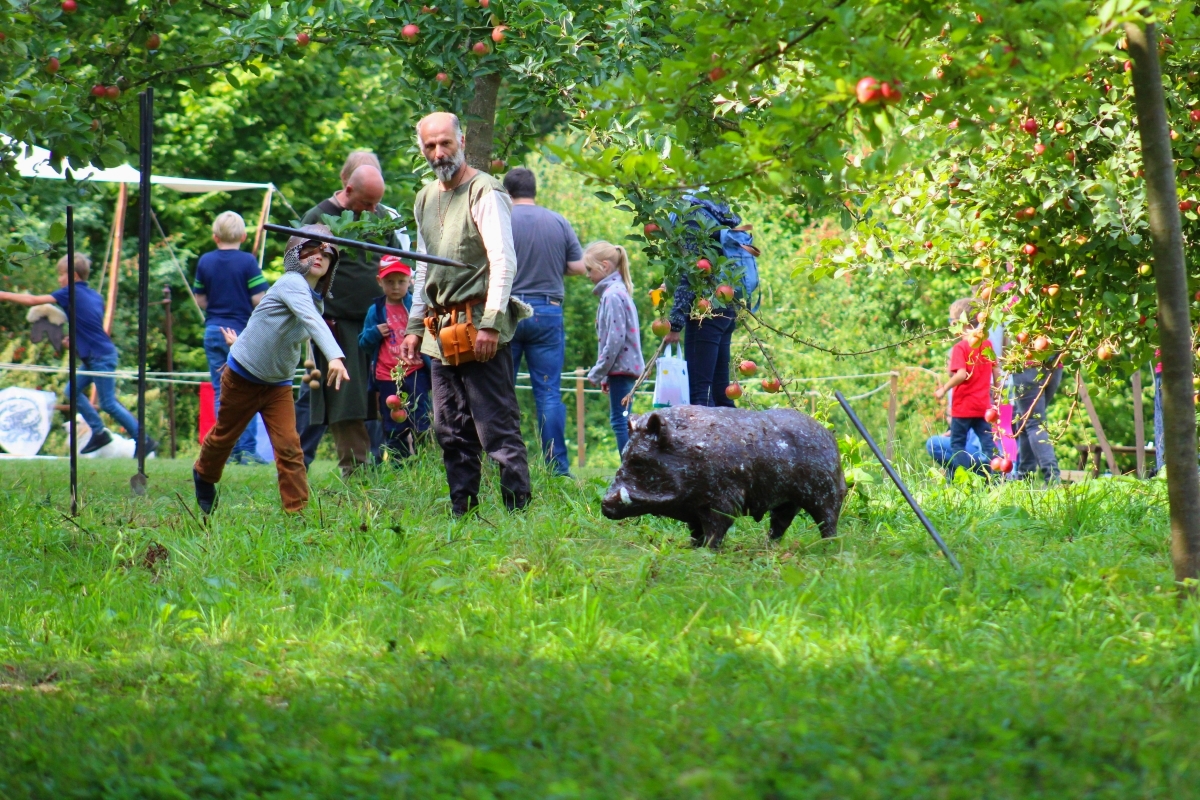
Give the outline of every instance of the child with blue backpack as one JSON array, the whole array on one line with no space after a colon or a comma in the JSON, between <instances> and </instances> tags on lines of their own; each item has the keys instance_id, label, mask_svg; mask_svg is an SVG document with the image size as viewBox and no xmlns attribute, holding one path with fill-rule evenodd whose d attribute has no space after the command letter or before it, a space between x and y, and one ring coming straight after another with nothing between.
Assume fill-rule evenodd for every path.
<instances>
[{"instance_id":1,"label":"child with blue backpack","mask_svg":"<svg viewBox=\"0 0 1200 800\"><path fill-rule=\"evenodd\" d=\"M714 306L711 312L695 319L692 314L697 292L685 274L675 292L669 318L671 332L663 339L667 345L678 344L684 331L684 354L689 376L690 403L694 405L734 407L735 403L727 395L732 337L737 321L737 305ZM689 252L699 252L699 238L712 239L724 260L724 267L731 273L737 296L749 306L758 282L756 257L760 253L753 245L749 229L728 205L688 195L684 199L692 205L682 223L695 231Z\"/></svg>"},{"instance_id":2,"label":"child with blue backpack","mask_svg":"<svg viewBox=\"0 0 1200 800\"><path fill-rule=\"evenodd\" d=\"M425 356L421 365L406 365L400 358L400 350L412 303L411 284L412 268L395 256L387 255L382 258L376 281L385 294L375 299L367 312L359 339L359 346L371 357L370 388L378 395L378 406L384 432L384 447L402 460L415 452L415 435L429 428L429 397L431 385L429 358ZM408 397L405 406L389 407L386 400L393 395L400 396L396 379L397 374L402 374L399 389Z\"/></svg>"}]
</instances>

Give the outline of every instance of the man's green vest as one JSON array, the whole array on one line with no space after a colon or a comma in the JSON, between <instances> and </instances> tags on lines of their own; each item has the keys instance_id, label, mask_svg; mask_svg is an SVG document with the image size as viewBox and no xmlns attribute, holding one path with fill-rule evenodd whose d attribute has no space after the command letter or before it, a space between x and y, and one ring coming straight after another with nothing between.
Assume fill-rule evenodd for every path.
<instances>
[{"instance_id":1,"label":"man's green vest","mask_svg":"<svg viewBox=\"0 0 1200 800\"><path fill-rule=\"evenodd\" d=\"M480 172L448 193L435 181L425 186L416 197L414 211L419 233L429 254L456 260L472 266L466 268L427 264L423 292L427 315L433 315L434 308L443 309L473 301L472 321L477 328L497 329L501 345L511 340L518 321L528 315L526 306L513 298L502 313L485 315L484 303L487 295L490 273L485 245L471 214L472 207L490 192L497 192L504 195L500 202L511 203L501 183L490 175ZM427 336L421 319L411 318L406 333L422 336L422 353L434 358L441 358L436 337ZM441 323L449 324L463 320L450 320L446 314Z\"/></svg>"}]
</instances>

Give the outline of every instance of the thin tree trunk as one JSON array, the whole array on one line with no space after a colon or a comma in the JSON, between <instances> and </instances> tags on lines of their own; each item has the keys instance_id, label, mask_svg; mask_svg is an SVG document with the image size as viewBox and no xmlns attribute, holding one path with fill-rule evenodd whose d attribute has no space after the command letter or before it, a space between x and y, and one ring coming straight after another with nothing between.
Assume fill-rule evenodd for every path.
<instances>
[{"instance_id":1,"label":"thin tree trunk","mask_svg":"<svg viewBox=\"0 0 1200 800\"><path fill-rule=\"evenodd\" d=\"M1197 437L1192 378L1192 341L1189 315L1187 279L1171 143L1157 49L1155 24L1126 24L1126 31L1134 65L1132 74L1147 189L1149 221L1158 303L1158 326L1162 368L1164 444L1170 512L1172 556L1176 581L1200 578L1200 470L1197 463Z\"/></svg>"},{"instance_id":2,"label":"thin tree trunk","mask_svg":"<svg viewBox=\"0 0 1200 800\"><path fill-rule=\"evenodd\" d=\"M499 88L502 78L500 72L476 77L474 84L474 94L467 107L466 156L467 161L471 166L484 171L489 171L494 142L495 120Z\"/></svg>"}]
</instances>

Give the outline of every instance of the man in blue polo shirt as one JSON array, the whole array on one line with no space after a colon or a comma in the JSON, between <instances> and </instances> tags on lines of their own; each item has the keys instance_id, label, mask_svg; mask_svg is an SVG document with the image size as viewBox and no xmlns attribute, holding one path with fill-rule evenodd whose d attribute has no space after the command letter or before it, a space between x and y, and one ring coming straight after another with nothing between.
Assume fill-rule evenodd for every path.
<instances>
[{"instance_id":1,"label":"man in blue polo shirt","mask_svg":"<svg viewBox=\"0 0 1200 800\"><path fill-rule=\"evenodd\" d=\"M90 261L85 255L76 253L75 257L76 327L70 334L84 370L90 372L113 373L118 364L118 351L103 326L104 301L100 294L90 288L86 282L90 274ZM115 377L101 376L80 376L77 400L79 412L93 433L80 454L86 454L96 451L112 442L111 435L84 392L91 384L95 384L101 407L136 440L138 431L137 420L119 401L116 395ZM48 295L0 292L0 300L30 306L55 303L69 312L67 260L64 255L57 264L59 289ZM157 450L157 442L147 436L147 454ZM72 388L67 386L68 397Z\"/></svg>"},{"instance_id":2,"label":"man in blue polo shirt","mask_svg":"<svg viewBox=\"0 0 1200 800\"><path fill-rule=\"evenodd\" d=\"M244 329L251 314L269 287L254 255L239 249L247 237L243 218L234 211L225 211L214 220L212 230L217 249L202 255L197 263L193 292L200 307L206 310L205 351L209 364L214 396L214 415L219 408L221 374L227 362L230 349L220 328L229 328L240 334ZM257 423L252 421L236 444L229 458L230 463L250 465L267 463L257 454Z\"/></svg>"}]
</instances>

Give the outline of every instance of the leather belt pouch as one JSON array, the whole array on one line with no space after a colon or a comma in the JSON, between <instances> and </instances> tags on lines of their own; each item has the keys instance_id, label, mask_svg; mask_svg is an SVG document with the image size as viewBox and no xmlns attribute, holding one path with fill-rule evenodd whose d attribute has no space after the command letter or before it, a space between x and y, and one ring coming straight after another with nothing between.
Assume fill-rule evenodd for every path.
<instances>
[{"instance_id":1,"label":"leather belt pouch","mask_svg":"<svg viewBox=\"0 0 1200 800\"><path fill-rule=\"evenodd\" d=\"M425 323L428 330L436 335L443 362L454 367L476 361L474 348L477 330L472 321L472 303L466 303L462 306L451 307L447 312L451 320L457 320L462 312L466 321L437 326L441 315L434 320L426 318Z\"/></svg>"}]
</instances>

